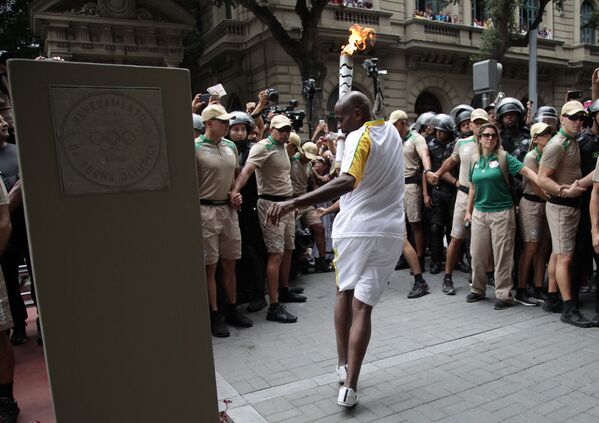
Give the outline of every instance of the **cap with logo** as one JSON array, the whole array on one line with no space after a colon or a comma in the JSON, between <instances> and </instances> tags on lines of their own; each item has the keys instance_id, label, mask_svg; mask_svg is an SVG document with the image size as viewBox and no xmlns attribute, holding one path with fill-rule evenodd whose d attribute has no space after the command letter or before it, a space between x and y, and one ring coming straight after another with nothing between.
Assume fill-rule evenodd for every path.
<instances>
[{"instance_id":1,"label":"cap with logo","mask_svg":"<svg viewBox=\"0 0 599 423\"><path fill-rule=\"evenodd\" d=\"M407 120L408 118L407 114L404 111L400 110L394 110L390 115L389 119L389 123L394 124L398 121L401 120Z\"/></svg>"},{"instance_id":2,"label":"cap with logo","mask_svg":"<svg viewBox=\"0 0 599 423\"><path fill-rule=\"evenodd\" d=\"M483 109L478 108L472 111L470 116L470 120L471 122L475 122L477 120L483 120L488 123L489 117L489 116L487 112Z\"/></svg>"},{"instance_id":3,"label":"cap with logo","mask_svg":"<svg viewBox=\"0 0 599 423\"><path fill-rule=\"evenodd\" d=\"M285 116L285 115L280 114L271 118L270 123L270 128L280 129L286 127L291 127L292 123L290 119Z\"/></svg>"},{"instance_id":4,"label":"cap with logo","mask_svg":"<svg viewBox=\"0 0 599 423\"><path fill-rule=\"evenodd\" d=\"M318 148L316 144L312 142L305 142L303 146L303 151L306 158L310 160L315 160L317 156L318 152Z\"/></svg>"},{"instance_id":5,"label":"cap with logo","mask_svg":"<svg viewBox=\"0 0 599 423\"><path fill-rule=\"evenodd\" d=\"M231 115L227 113L226 109L222 105L218 104L212 104L207 107L202 111L201 116L202 121L205 122L212 119L216 119L228 122L231 118Z\"/></svg>"},{"instance_id":6,"label":"cap with logo","mask_svg":"<svg viewBox=\"0 0 599 423\"><path fill-rule=\"evenodd\" d=\"M550 126L543 122L538 122L531 126L530 131L531 138L533 138L543 133Z\"/></svg>"},{"instance_id":7,"label":"cap with logo","mask_svg":"<svg viewBox=\"0 0 599 423\"><path fill-rule=\"evenodd\" d=\"M585 109L583 105L579 101L573 100L569 101L564 104L561 110L561 115L564 116L572 116L579 113L585 113Z\"/></svg>"}]
</instances>

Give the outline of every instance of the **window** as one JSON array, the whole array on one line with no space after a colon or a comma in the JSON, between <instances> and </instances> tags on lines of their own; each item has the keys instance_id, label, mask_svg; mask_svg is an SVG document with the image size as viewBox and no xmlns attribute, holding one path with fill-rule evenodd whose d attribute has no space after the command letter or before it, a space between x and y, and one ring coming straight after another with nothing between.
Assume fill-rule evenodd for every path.
<instances>
[{"instance_id":1,"label":"window","mask_svg":"<svg viewBox=\"0 0 599 423\"><path fill-rule=\"evenodd\" d=\"M440 102L437 97L433 94L427 91L423 91L418 97L415 104L415 112L417 116L425 112L431 111L438 114L443 112Z\"/></svg>"},{"instance_id":2,"label":"window","mask_svg":"<svg viewBox=\"0 0 599 423\"><path fill-rule=\"evenodd\" d=\"M527 32L530 25L534 20L537 14L539 7L538 0L523 0L521 4L520 11L520 28L521 32Z\"/></svg>"},{"instance_id":3,"label":"window","mask_svg":"<svg viewBox=\"0 0 599 423\"><path fill-rule=\"evenodd\" d=\"M485 9L485 1L483 0L472 0L472 21L473 23L477 22L482 24L487 18L488 16Z\"/></svg>"},{"instance_id":4,"label":"window","mask_svg":"<svg viewBox=\"0 0 599 423\"><path fill-rule=\"evenodd\" d=\"M581 6L581 20L580 43L595 44L595 30L592 28L583 27L589 20L593 12L593 7L590 1L584 1Z\"/></svg>"},{"instance_id":5,"label":"window","mask_svg":"<svg viewBox=\"0 0 599 423\"><path fill-rule=\"evenodd\" d=\"M427 10L431 10L434 14L438 12L444 11L447 4L444 0L416 0L416 9L420 11L426 12Z\"/></svg>"}]
</instances>

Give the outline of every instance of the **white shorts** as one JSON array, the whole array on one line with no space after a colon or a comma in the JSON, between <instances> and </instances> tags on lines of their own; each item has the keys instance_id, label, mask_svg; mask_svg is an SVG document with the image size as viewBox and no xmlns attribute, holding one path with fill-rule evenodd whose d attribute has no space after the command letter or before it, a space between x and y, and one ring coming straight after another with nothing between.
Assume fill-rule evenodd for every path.
<instances>
[{"instance_id":1,"label":"white shorts","mask_svg":"<svg viewBox=\"0 0 599 423\"><path fill-rule=\"evenodd\" d=\"M359 237L357 238L333 238L333 246L335 257L333 263L335 267L337 287L341 291L354 290L354 297L367 305L374 306L378 302L397 263L402 252L403 238L369 237Z\"/></svg>"}]
</instances>

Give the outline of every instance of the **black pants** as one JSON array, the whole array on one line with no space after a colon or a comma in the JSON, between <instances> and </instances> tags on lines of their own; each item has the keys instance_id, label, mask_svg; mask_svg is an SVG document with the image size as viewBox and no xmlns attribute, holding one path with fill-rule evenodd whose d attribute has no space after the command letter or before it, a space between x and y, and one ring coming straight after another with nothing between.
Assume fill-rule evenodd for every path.
<instances>
[{"instance_id":1,"label":"black pants","mask_svg":"<svg viewBox=\"0 0 599 423\"><path fill-rule=\"evenodd\" d=\"M425 210L428 222L430 241L431 263L441 263L443 251L443 238L447 231L451 231L453 209L452 204L452 194L433 189L430 195L433 204L431 208Z\"/></svg>"},{"instance_id":2,"label":"black pants","mask_svg":"<svg viewBox=\"0 0 599 423\"><path fill-rule=\"evenodd\" d=\"M239 214L239 220L242 239L242 257L237 262L236 270L237 278L238 294L245 294L255 299L264 296L265 288L267 254L257 212L254 208L244 205L244 209Z\"/></svg>"},{"instance_id":3,"label":"black pants","mask_svg":"<svg viewBox=\"0 0 599 423\"><path fill-rule=\"evenodd\" d=\"M30 277L32 278L32 272L24 213L22 205L11 213L12 230L6 250L0 259L0 263L6 283L7 291L12 315L15 328L24 328L27 317L27 310L21 295L19 280L19 266L26 262ZM31 279L32 299L36 302L33 279Z\"/></svg>"},{"instance_id":4,"label":"black pants","mask_svg":"<svg viewBox=\"0 0 599 423\"><path fill-rule=\"evenodd\" d=\"M587 278L591 276L593 272L593 251L591 232L591 225L589 209L590 199L590 194L585 193L581 198L580 217L576 238L576 244L571 267L571 280L572 298L578 301L580 285L582 278ZM597 303L596 307L599 311L599 306ZM599 301L599 291L597 298Z\"/></svg>"}]
</instances>

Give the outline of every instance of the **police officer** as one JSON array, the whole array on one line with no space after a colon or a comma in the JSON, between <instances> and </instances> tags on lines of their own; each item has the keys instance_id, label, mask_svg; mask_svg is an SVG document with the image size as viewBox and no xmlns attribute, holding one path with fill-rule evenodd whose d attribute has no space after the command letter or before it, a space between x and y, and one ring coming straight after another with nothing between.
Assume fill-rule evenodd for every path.
<instances>
[{"instance_id":1,"label":"police officer","mask_svg":"<svg viewBox=\"0 0 599 423\"><path fill-rule=\"evenodd\" d=\"M204 133L204 126L201 119L201 116L195 113L192 113L192 119L194 134L194 139L198 138L198 137Z\"/></svg>"},{"instance_id":2,"label":"police officer","mask_svg":"<svg viewBox=\"0 0 599 423\"><path fill-rule=\"evenodd\" d=\"M496 104L495 113L500 129L503 149L521 161L529 150L530 140L530 134L528 129L524 124L524 119L526 115L526 110L520 101L512 97L505 97Z\"/></svg>"},{"instance_id":3,"label":"police officer","mask_svg":"<svg viewBox=\"0 0 599 423\"><path fill-rule=\"evenodd\" d=\"M470 106L462 104L453 108L449 115L455 124L456 131L457 133L457 137L461 139L466 138L472 135L472 131L470 127L470 117L471 113L474 109Z\"/></svg>"},{"instance_id":4,"label":"police officer","mask_svg":"<svg viewBox=\"0 0 599 423\"><path fill-rule=\"evenodd\" d=\"M204 248L208 294L211 316L211 328L213 336L226 337L230 335L225 323L239 327L251 327L253 322L237 310L235 263L241 256L241 237L238 220L237 211L241 203L241 195L228 197L238 169L237 150L234 143L224 138L228 131L230 116L221 104L213 104L203 109L201 117L206 129L204 134L197 138L195 143ZM216 271L220 260L223 285L227 299L225 316L218 311L216 281Z\"/></svg>"},{"instance_id":5,"label":"police officer","mask_svg":"<svg viewBox=\"0 0 599 423\"><path fill-rule=\"evenodd\" d=\"M244 202L238 213L242 240L242 257L238 260L236 269L239 292L249 296L250 302L247 307L247 312L258 312L267 306L264 296L265 286L266 248L264 244L262 231L260 225L257 210L257 204L258 194L255 174L252 174L240 192ZM241 170L245 166L251 147L256 143L249 140L250 135L255 128L254 120L248 113L240 111L231 112L228 138L235 143L238 151L238 157Z\"/></svg>"},{"instance_id":6,"label":"police officer","mask_svg":"<svg viewBox=\"0 0 599 423\"><path fill-rule=\"evenodd\" d=\"M434 131L435 133L434 127L430 124L432 120L436 115L436 113L430 111L421 114L417 119L414 125L413 130L423 136L425 139L427 141L434 136Z\"/></svg>"},{"instance_id":7,"label":"police officer","mask_svg":"<svg viewBox=\"0 0 599 423\"><path fill-rule=\"evenodd\" d=\"M278 302L305 302L306 298L289 291L289 276L292 254L295 247L295 220L293 214L285 214L276 226L267 220L266 213L272 204L292 198L293 192L290 176L291 163L285 147L292 130L292 122L284 115L275 115L270 122L270 134L267 139L261 140L251 148L249 156L243 169L236 180L231 193L232 197L237 195L246 184L251 175L256 172L258 192L257 210L268 254L266 272L267 283L270 306L266 316L267 320L285 323L294 323L298 318Z\"/></svg>"},{"instance_id":8,"label":"police officer","mask_svg":"<svg viewBox=\"0 0 599 423\"><path fill-rule=\"evenodd\" d=\"M551 127L552 131L555 133L559 128L559 116L556 109L550 106L542 106L537 109L532 121L534 123L544 123Z\"/></svg>"},{"instance_id":9,"label":"police officer","mask_svg":"<svg viewBox=\"0 0 599 423\"><path fill-rule=\"evenodd\" d=\"M561 321L579 327L589 327L593 324L578 310L576 299L572 294L569 270L575 250L577 228L580 217L580 194L584 189L580 187L578 181L582 176L580 168L580 152L577 137L581 130L586 113L582 104L577 101L569 101L562 107L560 120L561 127L557 134L550 140L544 149L538 172L538 184L550 196L546 205L546 214L552 238L552 255L550 261L549 272L550 278L555 278L564 301ZM562 307L558 300L558 294L554 287L549 286L548 299L544 306L544 310L552 312L562 311Z\"/></svg>"},{"instance_id":10,"label":"police officer","mask_svg":"<svg viewBox=\"0 0 599 423\"><path fill-rule=\"evenodd\" d=\"M447 230L451 228L453 201L457 179L448 171L441 177L439 182L436 186L428 185L428 194L425 198L425 203L427 210L430 233L430 243L431 261L430 274L437 274L441 272L441 266L443 250L443 238ZM436 131L436 136L427 143L431 160L431 171L436 172L451 153L447 148L455 136L455 125L450 115L440 114L433 119L432 124ZM470 111L463 111L461 118L466 112L470 118ZM462 127L466 134L470 130Z\"/></svg>"}]
</instances>

